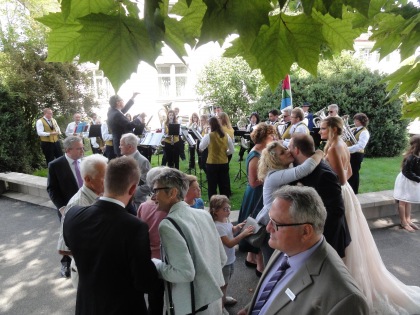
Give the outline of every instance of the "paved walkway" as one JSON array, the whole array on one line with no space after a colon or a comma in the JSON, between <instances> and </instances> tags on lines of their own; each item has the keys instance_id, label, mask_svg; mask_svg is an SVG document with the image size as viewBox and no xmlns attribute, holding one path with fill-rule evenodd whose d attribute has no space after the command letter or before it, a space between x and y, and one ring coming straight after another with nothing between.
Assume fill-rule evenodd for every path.
<instances>
[{"instance_id":1,"label":"paved walkway","mask_svg":"<svg viewBox=\"0 0 420 315\"><path fill-rule=\"evenodd\" d=\"M0 196L0 314L21 315L40 314L74 314L75 298L76 294L69 279L60 278L58 273L60 264L60 258L56 251L58 232L58 219L55 210ZM420 276L418 272L420 253L420 232L410 233L400 230L395 226L374 230L373 234L385 264L392 273L402 281L407 284L420 286ZM234 276L228 288L228 293L238 300L238 304L234 307L229 308L230 314L236 314L241 307L248 303L258 280L253 270L245 267L243 262L246 255L238 252ZM420 221L420 214L416 214L416 219Z\"/></svg>"}]
</instances>

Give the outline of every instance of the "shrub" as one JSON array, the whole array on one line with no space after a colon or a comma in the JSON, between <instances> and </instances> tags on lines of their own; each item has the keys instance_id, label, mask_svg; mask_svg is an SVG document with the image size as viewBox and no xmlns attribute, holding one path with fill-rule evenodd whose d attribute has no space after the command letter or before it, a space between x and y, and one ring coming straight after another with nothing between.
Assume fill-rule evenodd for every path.
<instances>
[{"instance_id":1,"label":"shrub","mask_svg":"<svg viewBox=\"0 0 420 315\"><path fill-rule=\"evenodd\" d=\"M386 85L380 81L384 78L378 72L373 73L354 61L354 67L348 66L352 63L346 58L345 62L336 59L320 65L319 75L315 78L302 71L298 71L291 75L291 82L293 102L294 106L301 106L304 101L312 103L311 112L316 112L333 103L338 104L340 109L339 116L349 115L349 123L353 124L352 117L359 112L364 112L369 118L370 122L368 128L371 135L369 143L366 149L366 155L373 157L390 157L398 155L405 149L407 137L406 129L408 121L401 118L402 101L398 100L388 103L390 96L385 90ZM279 108L281 97L281 86L273 93L268 89L256 104L254 110L258 110L263 116L272 108Z\"/></svg>"}]
</instances>

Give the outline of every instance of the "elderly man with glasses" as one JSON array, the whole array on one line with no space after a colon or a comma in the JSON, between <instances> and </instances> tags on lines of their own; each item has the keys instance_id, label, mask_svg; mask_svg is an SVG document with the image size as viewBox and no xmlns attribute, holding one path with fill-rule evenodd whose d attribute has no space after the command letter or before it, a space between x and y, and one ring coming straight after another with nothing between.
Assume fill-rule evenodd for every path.
<instances>
[{"instance_id":1,"label":"elderly man with glasses","mask_svg":"<svg viewBox=\"0 0 420 315\"><path fill-rule=\"evenodd\" d=\"M250 315L309 314L338 314L342 315L353 314L369 314L365 297L359 289L342 261L335 251L325 240L322 234L327 214L321 199L314 189L309 187L301 187L285 186L274 193L274 201L269 212L270 220L266 228L270 235L269 245L276 250L269 262L260 281L250 304L237 315Z\"/></svg>"},{"instance_id":2,"label":"elderly man with glasses","mask_svg":"<svg viewBox=\"0 0 420 315\"><path fill-rule=\"evenodd\" d=\"M328 107L328 116L337 117L339 117L338 112L339 114L339 108L337 104L330 104Z\"/></svg>"}]
</instances>

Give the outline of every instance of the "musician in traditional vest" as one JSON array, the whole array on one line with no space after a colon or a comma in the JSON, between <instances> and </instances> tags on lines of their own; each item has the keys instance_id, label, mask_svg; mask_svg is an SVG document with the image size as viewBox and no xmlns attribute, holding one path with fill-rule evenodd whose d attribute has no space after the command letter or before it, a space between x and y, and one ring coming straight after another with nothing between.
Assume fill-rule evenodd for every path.
<instances>
[{"instance_id":1,"label":"musician in traditional vest","mask_svg":"<svg viewBox=\"0 0 420 315\"><path fill-rule=\"evenodd\" d=\"M270 125L272 125L276 127L278 125L278 121L279 113L277 109L272 109L271 111L270 109L268 116L269 118L266 123Z\"/></svg>"},{"instance_id":2,"label":"musician in traditional vest","mask_svg":"<svg viewBox=\"0 0 420 315\"><path fill-rule=\"evenodd\" d=\"M290 130L292 125L291 120L291 108L286 108L282 110L283 120L283 124L278 125L278 128L277 126L276 130L278 134L278 138L283 140L292 138L291 137Z\"/></svg>"},{"instance_id":3,"label":"musician in traditional vest","mask_svg":"<svg viewBox=\"0 0 420 315\"><path fill-rule=\"evenodd\" d=\"M175 135L169 135L169 125L173 124L177 124L176 115L174 110L169 110L167 114L167 118L163 126L162 126L165 132L165 138L163 139L164 145L163 150L166 157L167 165L169 167L179 169L179 144L178 146L179 138L179 132Z\"/></svg>"},{"instance_id":4,"label":"musician in traditional vest","mask_svg":"<svg viewBox=\"0 0 420 315\"><path fill-rule=\"evenodd\" d=\"M45 157L47 165L48 167L48 163L57 158L63 155L63 154L59 140L60 133L61 135L60 129L56 121L53 117L53 111L49 108L44 108L43 111L44 116L36 122L36 127L37 133L40 138L41 142L41 148Z\"/></svg>"},{"instance_id":5,"label":"musician in traditional vest","mask_svg":"<svg viewBox=\"0 0 420 315\"><path fill-rule=\"evenodd\" d=\"M369 120L367 116L363 113L356 113L353 118L355 126L351 131L352 131L357 141L355 144L347 143L350 154L350 162L352 169L353 174L348 180L348 182L352 188L355 194L358 194L359 182L359 173L364 156L365 150L364 150L369 140L370 135L366 127L367 127Z\"/></svg>"},{"instance_id":6,"label":"musician in traditional vest","mask_svg":"<svg viewBox=\"0 0 420 315\"><path fill-rule=\"evenodd\" d=\"M78 125L81 123L81 114L79 113L75 113L73 116L74 121L69 123L67 126L65 133L67 137L72 136L76 136L81 134L77 132Z\"/></svg>"},{"instance_id":7,"label":"musician in traditional vest","mask_svg":"<svg viewBox=\"0 0 420 315\"><path fill-rule=\"evenodd\" d=\"M105 146L103 155L108 158L109 161L117 157L114 150L113 143L113 139L112 132L109 127L107 121L105 121L101 126L101 133L103 141L105 142Z\"/></svg>"},{"instance_id":8,"label":"musician in traditional vest","mask_svg":"<svg viewBox=\"0 0 420 315\"><path fill-rule=\"evenodd\" d=\"M292 124L290 128L290 137L295 133L304 133L308 135L310 134L309 130L306 124L303 122L304 118L304 113L302 109L300 108L293 108L291 112L290 119L291 117L291 122ZM288 139L284 139L283 141L283 145L287 147L289 147L288 146L290 142L290 138Z\"/></svg>"}]
</instances>

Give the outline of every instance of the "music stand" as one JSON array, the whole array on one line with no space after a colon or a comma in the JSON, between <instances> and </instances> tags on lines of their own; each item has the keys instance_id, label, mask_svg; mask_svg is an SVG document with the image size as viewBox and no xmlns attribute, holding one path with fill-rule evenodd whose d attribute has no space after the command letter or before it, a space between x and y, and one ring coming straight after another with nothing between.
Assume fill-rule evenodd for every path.
<instances>
[{"instance_id":1,"label":"music stand","mask_svg":"<svg viewBox=\"0 0 420 315\"><path fill-rule=\"evenodd\" d=\"M89 133L88 136L89 138L96 137L101 137L102 139L101 129L101 125L99 124L97 125L91 125L89 129Z\"/></svg>"},{"instance_id":2,"label":"music stand","mask_svg":"<svg viewBox=\"0 0 420 315\"><path fill-rule=\"evenodd\" d=\"M162 139L164 135L163 133L155 133L149 132L144 138L140 139L140 141L139 145L142 146L153 147L153 146L157 147L161 146ZM159 155L159 148L155 151L157 151L158 159L158 163L160 166Z\"/></svg>"},{"instance_id":3,"label":"music stand","mask_svg":"<svg viewBox=\"0 0 420 315\"><path fill-rule=\"evenodd\" d=\"M168 127L168 135L173 136L179 136L180 134L180 124L169 124Z\"/></svg>"},{"instance_id":4,"label":"music stand","mask_svg":"<svg viewBox=\"0 0 420 315\"><path fill-rule=\"evenodd\" d=\"M235 182L242 179L242 176L243 174L246 178L246 174L242 169L242 160L239 160L239 170L235 177L234 182ZM242 137L243 138L247 139L246 136L247 134L249 137L249 131L243 130L234 130L234 136Z\"/></svg>"},{"instance_id":5,"label":"music stand","mask_svg":"<svg viewBox=\"0 0 420 315\"><path fill-rule=\"evenodd\" d=\"M189 130L184 126L181 127L181 132L182 136L184 139L188 144L188 166L189 166L186 172L190 175L193 171L196 176L195 164L195 160L191 161L191 156L190 151L192 147L195 152L196 146L196 142L193 136L191 135ZM191 164L193 164L193 167L191 167Z\"/></svg>"}]
</instances>

